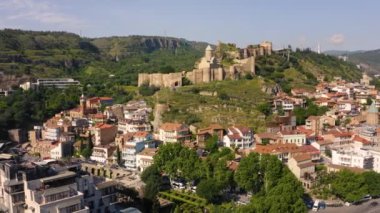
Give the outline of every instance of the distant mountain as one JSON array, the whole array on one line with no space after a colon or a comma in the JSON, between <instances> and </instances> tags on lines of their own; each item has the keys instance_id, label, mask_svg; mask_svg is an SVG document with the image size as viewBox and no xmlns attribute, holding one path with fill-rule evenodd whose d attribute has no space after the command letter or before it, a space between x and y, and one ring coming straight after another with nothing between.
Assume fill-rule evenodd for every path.
<instances>
[{"instance_id":1,"label":"distant mountain","mask_svg":"<svg viewBox=\"0 0 380 213\"><path fill-rule=\"evenodd\" d=\"M348 60L357 64L369 65L368 66L369 71L379 74L380 72L380 49L378 49L376 50L367 51L361 52L357 52L350 54L349 55Z\"/></svg>"},{"instance_id":2,"label":"distant mountain","mask_svg":"<svg viewBox=\"0 0 380 213\"><path fill-rule=\"evenodd\" d=\"M348 61L353 62L351 63L359 64L367 71L378 74L380 73L380 49L376 49L378 50L362 51L338 51L334 50L326 51L325 53L329 55L336 56L348 56Z\"/></svg>"}]
</instances>

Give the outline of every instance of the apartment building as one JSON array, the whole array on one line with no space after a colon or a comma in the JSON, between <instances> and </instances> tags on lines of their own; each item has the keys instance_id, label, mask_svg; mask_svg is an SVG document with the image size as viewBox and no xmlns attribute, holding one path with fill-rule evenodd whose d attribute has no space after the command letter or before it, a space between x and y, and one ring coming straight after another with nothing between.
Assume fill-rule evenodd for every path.
<instances>
[{"instance_id":1,"label":"apartment building","mask_svg":"<svg viewBox=\"0 0 380 213\"><path fill-rule=\"evenodd\" d=\"M184 124L174 123L163 123L159 128L159 140L163 141L165 143L173 143L184 142L185 140L190 138L189 128L188 126Z\"/></svg>"},{"instance_id":2,"label":"apartment building","mask_svg":"<svg viewBox=\"0 0 380 213\"><path fill-rule=\"evenodd\" d=\"M252 147L254 142L254 137L253 130L247 127L237 126L232 126L227 129L227 133L223 138L223 143L225 147L235 147L240 149L244 149Z\"/></svg>"}]
</instances>

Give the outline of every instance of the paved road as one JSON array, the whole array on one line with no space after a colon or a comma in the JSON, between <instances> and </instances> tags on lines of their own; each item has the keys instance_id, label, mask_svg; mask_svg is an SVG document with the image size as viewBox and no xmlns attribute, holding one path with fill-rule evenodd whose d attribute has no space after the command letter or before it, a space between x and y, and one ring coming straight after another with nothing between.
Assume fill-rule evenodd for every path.
<instances>
[{"instance_id":1,"label":"paved road","mask_svg":"<svg viewBox=\"0 0 380 213\"><path fill-rule=\"evenodd\" d=\"M359 205L348 206L338 207L327 207L326 209L322 209L317 212L324 213L379 213L380 211L380 199L374 199ZM372 206L371 204L372 202L376 202L379 203L375 206ZM308 212L312 212L311 210Z\"/></svg>"}]
</instances>

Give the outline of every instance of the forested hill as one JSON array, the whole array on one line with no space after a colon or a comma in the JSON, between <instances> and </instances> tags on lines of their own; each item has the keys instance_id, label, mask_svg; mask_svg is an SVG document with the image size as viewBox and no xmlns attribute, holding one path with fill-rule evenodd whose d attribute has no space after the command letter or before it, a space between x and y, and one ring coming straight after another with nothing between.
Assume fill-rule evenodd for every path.
<instances>
[{"instance_id":1,"label":"forested hill","mask_svg":"<svg viewBox=\"0 0 380 213\"><path fill-rule=\"evenodd\" d=\"M137 36L90 38L84 38L72 33L60 32L47 32L27 31L6 29L0 31L0 73L26 77L74 77L87 84L103 84L109 81L114 85L135 85L137 80L137 74L143 72L160 72L164 73L187 70L192 70L196 61L202 57L207 43L203 42L194 42L179 38L152 36ZM262 57L257 59L257 66L258 74L282 84L284 86L306 86L316 82L316 77L325 75L329 78L339 76L351 80L356 79L361 73L351 64L346 63L332 57L316 54L310 51L294 51L288 61L286 56L279 54L269 57ZM0 87L2 79L8 79L0 77ZM113 75L113 79L108 78Z\"/></svg>"},{"instance_id":2,"label":"forested hill","mask_svg":"<svg viewBox=\"0 0 380 213\"><path fill-rule=\"evenodd\" d=\"M111 74L115 75L119 79L123 79L122 84L128 84L136 81L137 72L169 72L175 70L191 69L198 58L202 56L203 51L207 44L203 42L194 42L183 39L166 37L148 36L138 36L95 38L84 38L72 33L60 32L47 32L29 31L5 29L0 31L0 72L13 75L35 77L57 77L68 76L78 78L82 80L91 79L98 77L103 78Z\"/></svg>"}]
</instances>

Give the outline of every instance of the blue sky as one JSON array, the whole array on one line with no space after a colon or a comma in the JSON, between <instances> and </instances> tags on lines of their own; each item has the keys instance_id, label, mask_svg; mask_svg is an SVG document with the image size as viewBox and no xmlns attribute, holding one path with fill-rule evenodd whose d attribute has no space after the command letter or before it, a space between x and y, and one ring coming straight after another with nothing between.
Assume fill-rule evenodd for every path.
<instances>
[{"instance_id":1,"label":"blue sky","mask_svg":"<svg viewBox=\"0 0 380 213\"><path fill-rule=\"evenodd\" d=\"M98 37L116 35L120 36L129 35L162 35L185 38L191 40L204 41L215 43L219 41L236 43L240 46L257 43L266 40L272 41L276 49L290 44L294 47L310 47L315 49L320 42L322 50L334 49L343 50L364 50L380 48L380 29L379 25L380 15L380 1L376 0L237 0L0 0L0 28L13 28L33 30L54 30L74 32L89 37Z\"/></svg>"}]
</instances>

